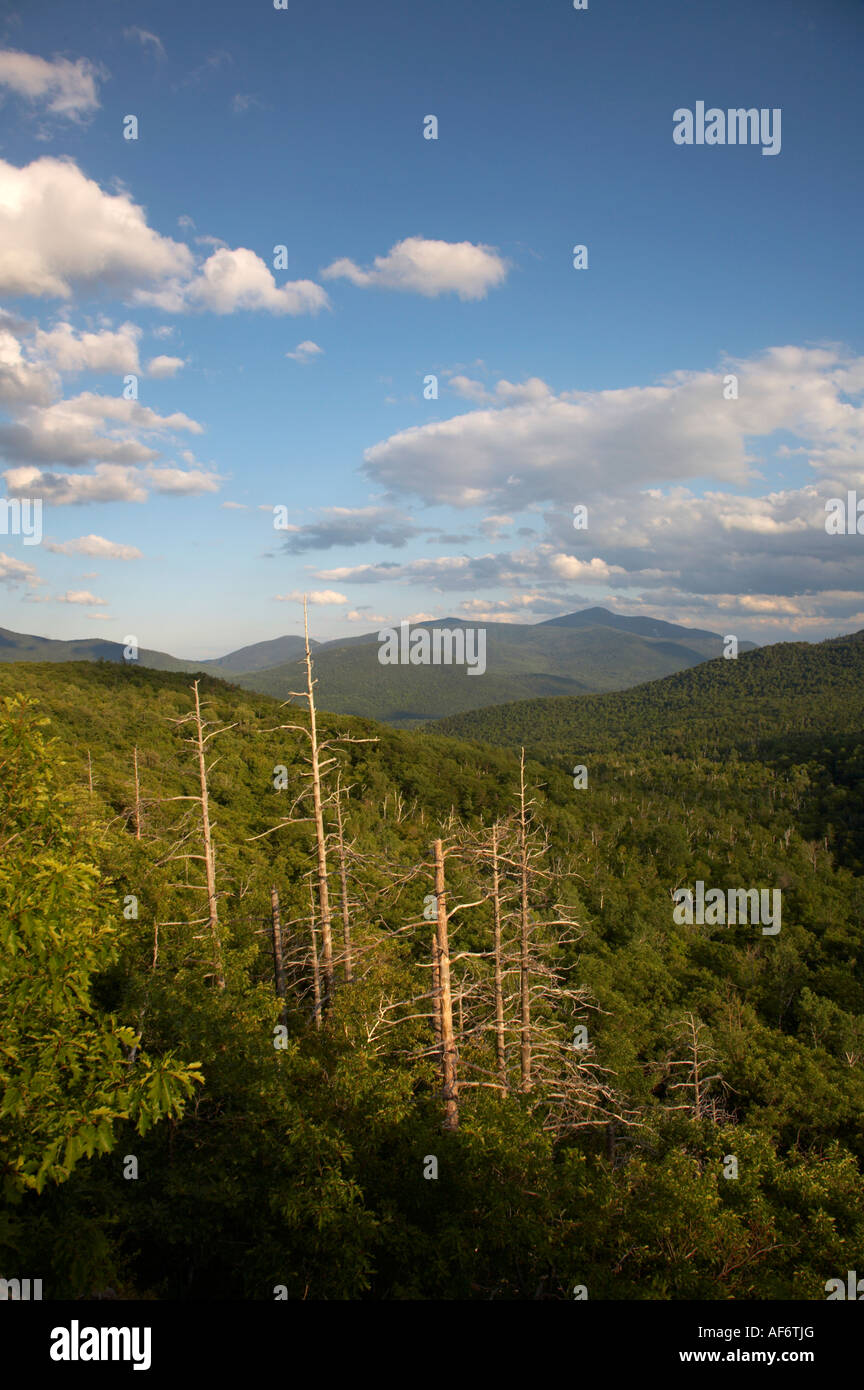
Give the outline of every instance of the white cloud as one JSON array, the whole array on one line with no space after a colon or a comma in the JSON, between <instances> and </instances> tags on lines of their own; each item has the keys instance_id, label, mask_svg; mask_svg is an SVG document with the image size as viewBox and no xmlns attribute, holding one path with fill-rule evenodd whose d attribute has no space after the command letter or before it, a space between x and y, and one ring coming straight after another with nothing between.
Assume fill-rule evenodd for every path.
<instances>
[{"instance_id":1,"label":"white cloud","mask_svg":"<svg viewBox=\"0 0 864 1390\"><path fill-rule=\"evenodd\" d=\"M391 621L390 615L373 614L363 610L354 609L347 612L344 616L347 621L356 622L362 622L368 624L384 624Z\"/></svg>"},{"instance_id":2,"label":"white cloud","mask_svg":"<svg viewBox=\"0 0 864 1390\"><path fill-rule=\"evenodd\" d=\"M183 358L165 355L159 355L149 361L147 371L148 377L160 379L172 377L186 364Z\"/></svg>"},{"instance_id":3,"label":"white cloud","mask_svg":"<svg viewBox=\"0 0 864 1390\"><path fill-rule=\"evenodd\" d=\"M0 325L0 401L7 407L20 408L24 406L46 406L59 394L60 384L55 372L41 364L33 364L25 358L19 341L16 335Z\"/></svg>"},{"instance_id":4,"label":"white cloud","mask_svg":"<svg viewBox=\"0 0 864 1390\"><path fill-rule=\"evenodd\" d=\"M480 300L506 280L509 266L493 247L467 242L453 243L413 236L396 243L385 256L377 256L372 269L363 270L348 258L338 259L321 272L325 279L346 278L355 285L418 293L430 298L453 291L463 300Z\"/></svg>"},{"instance_id":5,"label":"white cloud","mask_svg":"<svg viewBox=\"0 0 864 1390\"><path fill-rule=\"evenodd\" d=\"M116 543L94 534L60 543L45 543L44 548L49 551L66 555L80 554L102 558L126 561L142 558L142 552L133 546Z\"/></svg>"},{"instance_id":6,"label":"white cloud","mask_svg":"<svg viewBox=\"0 0 864 1390\"><path fill-rule=\"evenodd\" d=\"M201 434L203 426L180 411L164 416L137 401L85 392L45 407L25 407L15 422L0 425L0 445L9 458L21 462L61 463L70 466L81 466L92 462L145 463L156 459L158 453L140 438L182 430L194 434Z\"/></svg>"},{"instance_id":7,"label":"white cloud","mask_svg":"<svg viewBox=\"0 0 864 1390\"><path fill-rule=\"evenodd\" d=\"M15 296L49 296L67 298L75 285L119 289L189 273L193 263L188 247L161 236L147 225L145 213L126 192L108 194L81 172L72 160L43 157L20 169L0 160L0 291Z\"/></svg>"},{"instance_id":8,"label":"white cloud","mask_svg":"<svg viewBox=\"0 0 864 1390\"><path fill-rule=\"evenodd\" d=\"M522 383L514 384L503 378L496 385L496 394L498 398L509 403L517 403L543 400L551 396L550 388L539 378L533 377Z\"/></svg>"},{"instance_id":9,"label":"white cloud","mask_svg":"<svg viewBox=\"0 0 864 1390\"><path fill-rule=\"evenodd\" d=\"M564 579L571 580L577 579L581 581L601 580L606 581L615 573L624 574L625 570L619 566L611 566L596 556L589 561L583 561L567 554L558 554L550 557L550 566L554 574Z\"/></svg>"},{"instance_id":10,"label":"white cloud","mask_svg":"<svg viewBox=\"0 0 864 1390\"><path fill-rule=\"evenodd\" d=\"M59 56L49 61L41 57L12 50L2 50L0 54L0 84L33 103L46 102L48 111L52 114L74 120L79 120L98 109L97 80L104 75L99 66L82 57L74 62Z\"/></svg>"},{"instance_id":11,"label":"white cloud","mask_svg":"<svg viewBox=\"0 0 864 1390\"><path fill-rule=\"evenodd\" d=\"M0 551L0 581L10 585L22 583L31 584L37 582L37 572L34 566L10 556Z\"/></svg>"},{"instance_id":12,"label":"white cloud","mask_svg":"<svg viewBox=\"0 0 864 1390\"><path fill-rule=\"evenodd\" d=\"M81 475L49 472L33 466L23 466L6 470L4 476L9 495L15 497L41 497L47 505L75 505L93 502L144 502L147 498L147 491L141 484L140 474L135 468L110 464L97 464L91 474Z\"/></svg>"},{"instance_id":13,"label":"white cloud","mask_svg":"<svg viewBox=\"0 0 864 1390\"><path fill-rule=\"evenodd\" d=\"M504 401L515 392L531 399L499 407L474 410L395 434L365 451L365 470L374 482L400 494L413 493L432 503L464 507L479 503L509 511L548 501L568 509L595 496L681 480L704 478L745 485L756 475L753 443L784 431L798 436L813 467L853 477L864 445L864 408L845 399L864 390L864 358L848 358L834 351L775 347L755 359L728 365L739 376L739 399L723 399L723 371L676 373L660 385L554 395L536 378L515 389L505 382Z\"/></svg>"},{"instance_id":14,"label":"white cloud","mask_svg":"<svg viewBox=\"0 0 864 1390\"><path fill-rule=\"evenodd\" d=\"M108 601L102 598L95 596L87 590L70 591L62 595L56 596L56 602L86 606L108 606Z\"/></svg>"},{"instance_id":15,"label":"white cloud","mask_svg":"<svg viewBox=\"0 0 864 1390\"><path fill-rule=\"evenodd\" d=\"M98 332L77 332L70 323L62 321L49 330L37 329L33 339L33 355L49 362L60 371L73 372L88 370L125 374L139 372L138 342L142 330L128 321L115 330L102 330Z\"/></svg>"},{"instance_id":16,"label":"white cloud","mask_svg":"<svg viewBox=\"0 0 864 1390\"><path fill-rule=\"evenodd\" d=\"M309 280L290 282L278 287L268 266L257 254L247 248L220 248L205 261L197 277L182 292L183 302L221 314L229 314L241 309L260 309L276 314L298 315L317 312L330 304L323 287Z\"/></svg>"},{"instance_id":17,"label":"white cloud","mask_svg":"<svg viewBox=\"0 0 864 1390\"><path fill-rule=\"evenodd\" d=\"M247 504L242 504L231 501L226 501L219 505L222 509L231 510L247 510L248 508Z\"/></svg>"},{"instance_id":18,"label":"white cloud","mask_svg":"<svg viewBox=\"0 0 864 1390\"><path fill-rule=\"evenodd\" d=\"M149 466L145 471L145 475L158 493L178 495L196 495L218 491L221 481L218 474L200 469L190 469L186 470L164 466Z\"/></svg>"},{"instance_id":19,"label":"white cloud","mask_svg":"<svg viewBox=\"0 0 864 1390\"><path fill-rule=\"evenodd\" d=\"M309 340L305 340L297 345L293 352L288 352L284 355L291 359L304 363L319 355L323 354L323 349L313 341Z\"/></svg>"},{"instance_id":20,"label":"white cloud","mask_svg":"<svg viewBox=\"0 0 864 1390\"><path fill-rule=\"evenodd\" d=\"M513 517L506 515L490 515L483 519L480 524L480 529L484 535L492 539L497 539L501 534L503 530L514 524Z\"/></svg>"},{"instance_id":21,"label":"white cloud","mask_svg":"<svg viewBox=\"0 0 864 1390\"><path fill-rule=\"evenodd\" d=\"M330 605L343 604L349 602L346 596L333 590L319 590L306 593L307 602L312 605ZM274 596L278 601L293 602L298 602L302 604L304 596L303 591L292 591L291 593Z\"/></svg>"},{"instance_id":22,"label":"white cloud","mask_svg":"<svg viewBox=\"0 0 864 1390\"><path fill-rule=\"evenodd\" d=\"M47 505L73 505L119 501L143 504L148 499L148 485L161 494L194 496L218 491L221 481L217 474L200 469L185 470L168 466L148 466L145 470L101 462L88 474L73 474L44 471L34 465L7 469L3 474L9 495L13 497L41 497Z\"/></svg>"}]
</instances>

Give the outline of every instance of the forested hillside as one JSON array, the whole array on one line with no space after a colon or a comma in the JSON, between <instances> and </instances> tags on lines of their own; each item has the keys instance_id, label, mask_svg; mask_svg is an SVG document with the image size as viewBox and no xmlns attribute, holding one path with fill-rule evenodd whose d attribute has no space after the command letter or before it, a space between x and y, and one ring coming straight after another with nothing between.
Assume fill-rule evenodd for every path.
<instances>
[{"instance_id":1,"label":"forested hillside","mask_svg":"<svg viewBox=\"0 0 864 1390\"><path fill-rule=\"evenodd\" d=\"M860 731L864 722L864 630L856 634L819 643L783 643L740 654L735 660L718 659L626 691L606 695L516 702L443 719L430 728L435 732L515 747L523 745L544 750L554 758L575 747L587 752L614 747L649 747L671 752L678 750L727 752L732 749L755 749L792 733Z\"/></svg>"},{"instance_id":2,"label":"forested hillside","mask_svg":"<svg viewBox=\"0 0 864 1390\"><path fill-rule=\"evenodd\" d=\"M452 722L501 743L515 734L542 757L431 733L411 733L319 711L314 732L305 700L289 706L205 677L199 682L200 724L191 676L111 664L3 665L0 761L0 1083L0 1152L6 1201L0 1225L2 1263L50 1272L45 1296L217 1298L536 1299L733 1299L823 1299L825 1282L864 1262L864 961L862 957L861 640L806 648L794 644L703 667L623 695L533 702ZM671 893L695 883L782 891L782 930L769 936L756 925L678 925Z\"/></svg>"}]
</instances>

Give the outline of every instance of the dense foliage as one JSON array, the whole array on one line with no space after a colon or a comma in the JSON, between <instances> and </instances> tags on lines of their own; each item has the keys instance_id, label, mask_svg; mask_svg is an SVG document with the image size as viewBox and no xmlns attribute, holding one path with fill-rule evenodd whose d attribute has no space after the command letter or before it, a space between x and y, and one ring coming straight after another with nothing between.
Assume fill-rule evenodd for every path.
<instances>
[{"instance_id":1,"label":"dense foliage","mask_svg":"<svg viewBox=\"0 0 864 1390\"><path fill-rule=\"evenodd\" d=\"M591 1298L824 1298L824 1282L864 1263L864 961L862 957L862 647L852 639L811 649L796 644L702 667L626 694L542 702L466 717L472 736L525 741L537 869L530 891L536 1075L531 1091L520 1089L519 1025L507 998L507 1094L493 1084L488 833L498 823L512 865L520 780L519 751L322 715L323 737L377 740L333 743L328 793L341 775L355 969L350 984L338 959L332 1007L314 1016L310 959L314 852L302 734L276 725L309 726L305 711L207 679L200 689L213 732L209 778L225 988L214 981L199 863L199 802L194 755L175 722L190 711L189 676L106 664L10 665L0 669L0 694L34 699L5 705L3 741L23 768L4 790L4 824L30 837L31 861L5 851L0 887L27 927L21 950L4 955L5 980L39 1085L50 1094L49 1131L32 1139L3 1121L0 1161L7 1182L87 1106L98 1135L100 1105L110 1109L111 1142L18 1198L0 1229L0 1267L46 1279L46 1296L87 1295L109 1287L128 1297L288 1298L570 1298L583 1285ZM459 1129L443 1133L440 1079L428 1002L432 840L448 846L447 875L452 934L460 1070ZM671 891L699 880L722 887L781 888L783 930L673 923ZM162 1068L188 1085L143 1134L103 1040L136 1036L142 1051L121 1058L126 1087ZM276 999L270 937L270 887L278 888L288 948L287 996ZM518 925L518 875L505 865L504 935L511 978ZM77 960L83 994L37 994L40 957L67 979ZM93 1090L69 1085L63 1050L84 1053ZM591 1040L583 1057L567 1041L582 1022ZM328 866L334 903L340 888L333 842ZM66 1041L50 1059L42 1041L51 1030ZM133 747L137 747L141 805L135 818ZM99 955L107 912L116 949ZM572 764L587 765L587 787L573 786ZM128 1155L137 1158L138 1178L123 1176Z\"/></svg>"}]
</instances>

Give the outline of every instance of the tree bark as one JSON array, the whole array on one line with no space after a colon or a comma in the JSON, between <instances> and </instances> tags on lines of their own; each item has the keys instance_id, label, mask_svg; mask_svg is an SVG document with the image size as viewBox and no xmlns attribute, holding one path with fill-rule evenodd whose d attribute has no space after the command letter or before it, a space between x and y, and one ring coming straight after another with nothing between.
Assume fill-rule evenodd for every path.
<instances>
[{"instance_id":1,"label":"tree bark","mask_svg":"<svg viewBox=\"0 0 864 1390\"><path fill-rule=\"evenodd\" d=\"M353 969L347 873L345 854L343 824L341 806L341 780L337 777L336 805L338 854L341 895L341 912L343 928L343 938L345 955L344 966L346 983L353 981Z\"/></svg>"},{"instance_id":2,"label":"tree bark","mask_svg":"<svg viewBox=\"0 0 864 1390\"><path fill-rule=\"evenodd\" d=\"M310 721L311 769L313 793L313 806L316 840L319 912L321 925L324 991L323 1008L327 1009L333 994L333 967L331 915L329 896L325 831L324 827L314 691L306 599L304 594L305 663Z\"/></svg>"},{"instance_id":3,"label":"tree bark","mask_svg":"<svg viewBox=\"0 0 864 1390\"><path fill-rule=\"evenodd\" d=\"M459 1123L457 1063L457 1053L454 1039L448 926L445 881L443 845L441 839L434 841L435 877L435 887L437 903L437 941L442 1042L442 1093L444 1104L444 1116L443 1127L445 1131L457 1130Z\"/></svg>"},{"instance_id":4,"label":"tree bark","mask_svg":"<svg viewBox=\"0 0 864 1390\"><path fill-rule=\"evenodd\" d=\"M528 891L529 869L525 788L525 756L523 747L521 751L520 771L519 852L520 886L520 1079L521 1089L526 1092L532 1089L531 1022Z\"/></svg>"},{"instance_id":5,"label":"tree bark","mask_svg":"<svg viewBox=\"0 0 864 1390\"><path fill-rule=\"evenodd\" d=\"M320 1029L322 1025L322 1001L317 938L315 919L314 897L310 881L310 920L312 947L313 990L314 1020L316 1029Z\"/></svg>"},{"instance_id":6,"label":"tree bark","mask_svg":"<svg viewBox=\"0 0 864 1390\"><path fill-rule=\"evenodd\" d=\"M283 940L278 892L276 887L272 886L270 891L274 968L275 991L278 998L284 1001L286 994L286 985L284 963ZM284 1006L281 1015L281 1021L285 1023L285 1011Z\"/></svg>"},{"instance_id":7,"label":"tree bark","mask_svg":"<svg viewBox=\"0 0 864 1390\"><path fill-rule=\"evenodd\" d=\"M502 939L499 860L498 855L498 826L493 824L492 831L493 904L494 924L494 974L496 1058L498 1078L502 1095L507 1095L507 1078L503 990Z\"/></svg>"},{"instance_id":8,"label":"tree bark","mask_svg":"<svg viewBox=\"0 0 864 1390\"><path fill-rule=\"evenodd\" d=\"M432 936L431 946L432 958L432 993L433 1015L433 1029L436 1047L436 1056L438 1060L438 1065L441 1066L442 1048L442 1038L440 996L440 974L438 962L437 930Z\"/></svg>"},{"instance_id":9,"label":"tree bark","mask_svg":"<svg viewBox=\"0 0 864 1390\"><path fill-rule=\"evenodd\" d=\"M204 856L209 915L209 925L214 948L214 961L216 978L219 988L224 988L225 984L219 928L215 874L215 858L211 832L203 728L200 709L199 684L197 680L193 683L195 702L196 742L199 769L200 793L204 847Z\"/></svg>"}]
</instances>

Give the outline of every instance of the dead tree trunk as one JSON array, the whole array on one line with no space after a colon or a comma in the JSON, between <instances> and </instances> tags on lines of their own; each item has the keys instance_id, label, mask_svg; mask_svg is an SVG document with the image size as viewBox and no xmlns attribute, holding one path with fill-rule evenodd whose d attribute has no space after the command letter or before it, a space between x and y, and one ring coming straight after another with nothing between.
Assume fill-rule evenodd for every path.
<instances>
[{"instance_id":1,"label":"dead tree trunk","mask_svg":"<svg viewBox=\"0 0 864 1390\"><path fill-rule=\"evenodd\" d=\"M316 1029L320 1029L322 1024L322 1002L317 935L315 921L315 903L310 881L310 921L312 948L313 996L313 1015Z\"/></svg>"},{"instance_id":2,"label":"dead tree trunk","mask_svg":"<svg viewBox=\"0 0 864 1390\"><path fill-rule=\"evenodd\" d=\"M531 1090L532 1084L530 973L528 888L529 870L528 830L525 789L525 756L523 747L521 751L520 770L520 798L518 831L520 892L520 1079L521 1089L526 1092Z\"/></svg>"},{"instance_id":3,"label":"dead tree trunk","mask_svg":"<svg viewBox=\"0 0 864 1390\"><path fill-rule=\"evenodd\" d=\"M195 741L198 759L204 852L204 859L209 915L209 926L213 943L215 972L218 988L224 988L225 984L219 928L215 873L215 859L211 832L204 735L200 709L199 684L197 680L193 683L195 702L195 720L196 736Z\"/></svg>"},{"instance_id":4,"label":"dead tree trunk","mask_svg":"<svg viewBox=\"0 0 864 1390\"><path fill-rule=\"evenodd\" d=\"M286 986L284 962L283 939L279 899L276 887L272 886L270 891L271 907L274 972L275 990L277 997L283 1001L283 1007L280 1017L282 1022L285 1023L285 1013L284 1002L286 994Z\"/></svg>"},{"instance_id":5,"label":"dead tree trunk","mask_svg":"<svg viewBox=\"0 0 864 1390\"><path fill-rule=\"evenodd\" d=\"M326 845L321 789L320 767L311 654L309 643L308 621L306 599L304 594L305 666L310 721L311 769L313 797L313 810L316 840L319 913L321 922L324 993L323 1008L328 1008L333 992L333 964L331 918L329 896Z\"/></svg>"},{"instance_id":6,"label":"dead tree trunk","mask_svg":"<svg viewBox=\"0 0 864 1390\"><path fill-rule=\"evenodd\" d=\"M507 1079L503 987L500 881L498 850L498 825L493 825L492 831L493 909L495 1022L496 1058L497 1072L502 1096L507 1094Z\"/></svg>"},{"instance_id":7,"label":"dead tree trunk","mask_svg":"<svg viewBox=\"0 0 864 1390\"><path fill-rule=\"evenodd\" d=\"M440 1004L442 1047L442 1093L445 1111L443 1125L444 1131L452 1131L458 1128L459 1120L458 1101L457 1056L454 1034L450 969L449 939L444 866L443 842L439 839L434 842L435 886L437 905L437 947L440 988Z\"/></svg>"},{"instance_id":8,"label":"dead tree trunk","mask_svg":"<svg viewBox=\"0 0 864 1390\"><path fill-rule=\"evenodd\" d=\"M351 936L351 926L349 906L348 887L341 802L341 779L337 776L336 805L337 831L337 841L341 897L341 911L343 930L345 980L349 984L353 978L353 970Z\"/></svg>"},{"instance_id":9,"label":"dead tree trunk","mask_svg":"<svg viewBox=\"0 0 864 1390\"><path fill-rule=\"evenodd\" d=\"M437 1065L442 1066L442 1035L440 997L440 974L438 960L437 932L432 935L431 947L432 959L432 994L433 1016L433 1029L435 1040Z\"/></svg>"}]
</instances>

